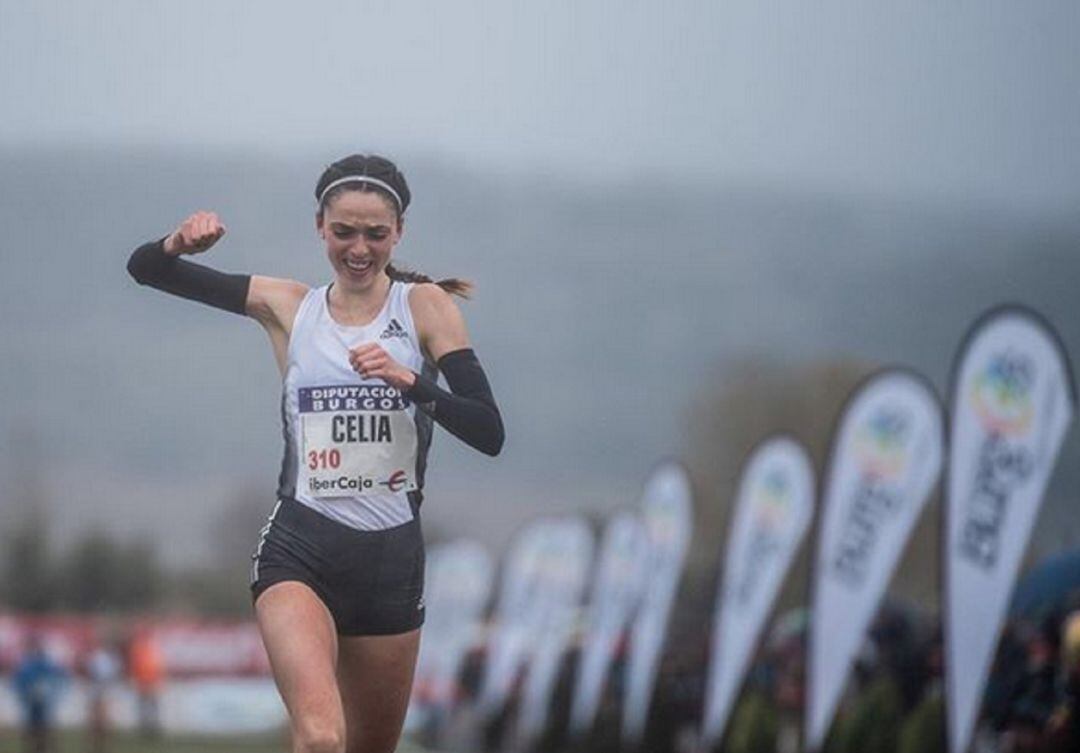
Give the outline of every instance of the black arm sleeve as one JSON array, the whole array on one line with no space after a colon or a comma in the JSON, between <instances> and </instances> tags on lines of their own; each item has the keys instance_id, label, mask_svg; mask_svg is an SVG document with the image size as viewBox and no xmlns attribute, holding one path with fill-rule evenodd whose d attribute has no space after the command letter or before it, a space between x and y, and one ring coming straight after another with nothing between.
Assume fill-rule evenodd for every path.
<instances>
[{"instance_id":1,"label":"black arm sleeve","mask_svg":"<svg viewBox=\"0 0 1080 753\"><path fill-rule=\"evenodd\" d=\"M144 244L132 253L127 266L128 271L138 283L238 314L246 314L246 302L251 279L250 275L225 273L169 255L164 252L164 239Z\"/></svg>"},{"instance_id":2,"label":"black arm sleeve","mask_svg":"<svg viewBox=\"0 0 1080 753\"><path fill-rule=\"evenodd\" d=\"M442 389L432 380L418 374L414 385L405 394L448 431L471 446L490 456L497 456L502 448L505 436L501 417L484 371L472 349L466 348L448 353L440 358L437 365L446 378L451 392Z\"/></svg>"}]
</instances>

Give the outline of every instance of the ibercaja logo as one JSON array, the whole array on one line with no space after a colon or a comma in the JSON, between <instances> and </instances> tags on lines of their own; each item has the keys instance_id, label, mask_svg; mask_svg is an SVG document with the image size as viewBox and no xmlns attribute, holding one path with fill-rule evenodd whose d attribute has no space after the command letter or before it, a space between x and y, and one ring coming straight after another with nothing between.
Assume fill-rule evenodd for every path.
<instances>
[{"instance_id":1,"label":"ibercaja logo","mask_svg":"<svg viewBox=\"0 0 1080 753\"><path fill-rule=\"evenodd\" d=\"M407 485L407 476L405 470L398 470L393 473L390 476L387 480L379 482L380 484L385 486L392 492L396 492L402 490Z\"/></svg>"},{"instance_id":2,"label":"ibercaja logo","mask_svg":"<svg viewBox=\"0 0 1080 753\"><path fill-rule=\"evenodd\" d=\"M907 412L895 407L884 407L879 409L857 430L854 443L855 456L862 474L875 480L886 481L897 478L906 470L909 454L909 441L911 430L911 419Z\"/></svg>"},{"instance_id":3,"label":"ibercaja logo","mask_svg":"<svg viewBox=\"0 0 1080 753\"><path fill-rule=\"evenodd\" d=\"M791 483L786 473L781 468L773 468L764 473L755 489L754 518L754 528L765 533L778 534L783 530L791 511L792 503L792 494Z\"/></svg>"},{"instance_id":4,"label":"ibercaja logo","mask_svg":"<svg viewBox=\"0 0 1080 753\"><path fill-rule=\"evenodd\" d=\"M975 377L972 384L972 404L986 432L1002 436L1013 436L1025 434L1031 427L1034 415L1033 392L1035 369L1033 362L1022 354L1008 350L991 357L984 370Z\"/></svg>"}]
</instances>

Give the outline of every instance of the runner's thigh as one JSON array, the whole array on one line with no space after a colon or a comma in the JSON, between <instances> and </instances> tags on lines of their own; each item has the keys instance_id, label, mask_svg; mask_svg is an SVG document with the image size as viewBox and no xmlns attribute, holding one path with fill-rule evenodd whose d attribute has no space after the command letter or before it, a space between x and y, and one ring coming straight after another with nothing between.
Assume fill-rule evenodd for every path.
<instances>
[{"instance_id":1,"label":"runner's thigh","mask_svg":"<svg viewBox=\"0 0 1080 753\"><path fill-rule=\"evenodd\" d=\"M319 744L343 738L345 722L340 694L336 682L337 638L333 619L324 604L307 585L294 581L284 581L270 587L258 597L255 606L258 623L269 657L275 680L290 715L294 737L301 744Z\"/></svg>"}]
</instances>

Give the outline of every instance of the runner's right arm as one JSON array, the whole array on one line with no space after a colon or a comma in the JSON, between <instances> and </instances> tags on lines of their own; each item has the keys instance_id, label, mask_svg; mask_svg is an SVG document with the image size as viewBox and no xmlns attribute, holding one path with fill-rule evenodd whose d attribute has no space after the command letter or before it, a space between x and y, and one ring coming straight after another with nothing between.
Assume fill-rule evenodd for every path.
<instances>
[{"instance_id":1,"label":"runner's right arm","mask_svg":"<svg viewBox=\"0 0 1080 753\"><path fill-rule=\"evenodd\" d=\"M181 259L177 255L169 254L164 250L165 239L144 244L134 251L128 262L128 271L137 282L166 292L210 305L233 313L247 314L246 305L251 279L250 275L225 273Z\"/></svg>"},{"instance_id":2,"label":"runner's right arm","mask_svg":"<svg viewBox=\"0 0 1080 753\"><path fill-rule=\"evenodd\" d=\"M198 301L233 313L249 315L261 323L270 337L279 366L283 368L288 339L297 308L307 290L307 286L295 281L253 275L225 273L178 258L182 255L204 253L225 234L225 227L213 212L197 212L186 219L177 230L160 240L144 244L134 251L128 262L128 271L136 281L175 295Z\"/></svg>"}]
</instances>

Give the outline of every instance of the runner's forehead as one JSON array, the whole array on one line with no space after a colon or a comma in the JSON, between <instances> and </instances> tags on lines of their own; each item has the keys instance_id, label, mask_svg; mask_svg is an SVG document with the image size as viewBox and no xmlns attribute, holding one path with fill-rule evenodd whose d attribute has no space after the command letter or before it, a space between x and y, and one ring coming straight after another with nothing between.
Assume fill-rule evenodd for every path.
<instances>
[{"instance_id":1,"label":"runner's forehead","mask_svg":"<svg viewBox=\"0 0 1080 753\"><path fill-rule=\"evenodd\" d=\"M391 224L397 220L397 215L394 209L386 198L380 194L372 191L350 191L338 195L328 202L323 211L327 221L354 222L374 222L382 224Z\"/></svg>"},{"instance_id":2,"label":"runner's forehead","mask_svg":"<svg viewBox=\"0 0 1080 753\"><path fill-rule=\"evenodd\" d=\"M334 228L349 229L369 229L390 228L392 223L383 221L354 219L352 220L335 218L329 221L329 225Z\"/></svg>"}]
</instances>

